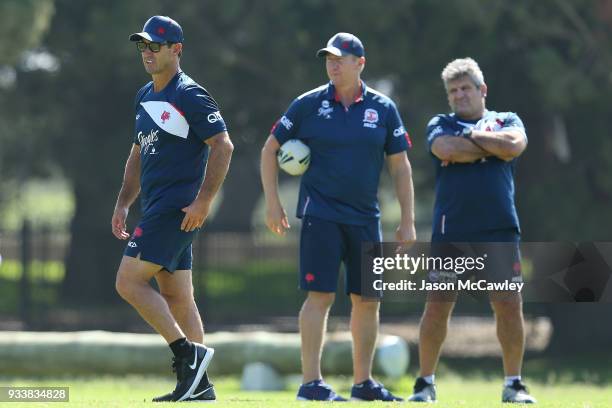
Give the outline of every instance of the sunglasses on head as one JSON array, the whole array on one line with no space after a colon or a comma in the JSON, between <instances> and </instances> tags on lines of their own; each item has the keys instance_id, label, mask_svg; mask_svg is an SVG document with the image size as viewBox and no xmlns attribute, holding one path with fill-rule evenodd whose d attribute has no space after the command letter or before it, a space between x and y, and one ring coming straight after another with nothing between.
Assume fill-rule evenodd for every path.
<instances>
[{"instance_id":1,"label":"sunglasses on head","mask_svg":"<svg viewBox=\"0 0 612 408\"><path fill-rule=\"evenodd\" d=\"M165 45L171 46L174 43L168 42L161 43L157 42L151 42L147 43L143 41L137 41L136 44L137 49L141 52L143 52L148 48L151 52L156 53L160 51L162 46Z\"/></svg>"}]
</instances>

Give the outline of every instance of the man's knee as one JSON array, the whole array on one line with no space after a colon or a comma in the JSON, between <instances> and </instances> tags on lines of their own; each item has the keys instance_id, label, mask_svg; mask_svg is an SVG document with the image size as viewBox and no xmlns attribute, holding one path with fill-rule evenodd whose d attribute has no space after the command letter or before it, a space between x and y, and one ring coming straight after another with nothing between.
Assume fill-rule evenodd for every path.
<instances>
[{"instance_id":1,"label":"man's knee","mask_svg":"<svg viewBox=\"0 0 612 408\"><path fill-rule=\"evenodd\" d=\"M163 297L171 308L188 308L192 307L195 303L194 294L192 287L190 290L186 290L179 292L173 292L161 290L160 293L162 297Z\"/></svg>"},{"instance_id":2,"label":"man's knee","mask_svg":"<svg viewBox=\"0 0 612 408\"><path fill-rule=\"evenodd\" d=\"M307 307L310 308L315 308L321 310L328 310L334 302L335 298L335 293L331 292L319 292L309 291L306 299L304 303L303 309Z\"/></svg>"},{"instance_id":3,"label":"man's knee","mask_svg":"<svg viewBox=\"0 0 612 408\"><path fill-rule=\"evenodd\" d=\"M117 292L124 300L129 301L133 292L133 282L129 278L127 274L120 269L117 274L115 284L115 288Z\"/></svg>"},{"instance_id":4,"label":"man's knee","mask_svg":"<svg viewBox=\"0 0 612 408\"><path fill-rule=\"evenodd\" d=\"M437 302L427 302L425 308L422 318L421 323L423 325L442 325L446 326L452 312L454 306L454 302Z\"/></svg>"},{"instance_id":5,"label":"man's knee","mask_svg":"<svg viewBox=\"0 0 612 408\"><path fill-rule=\"evenodd\" d=\"M522 320L522 303L519 301L492 301L491 305L497 320L508 321Z\"/></svg>"},{"instance_id":6,"label":"man's knee","mask_svg":"<svg viewBox=\"0 0 612 408\"><path fill-rule=\"evenodd\" d=\"M352 308L353 312L375 314L379 312L380 306L380 302L373 300L364 300L361 296L357 295L351 295Z\"/></svg>"},{"instance_id":7,"label":"man's knee","mask_svg":"<svg viewBox=\"0 0 612 408\"><path fill-rule=\"evenodd\" d=\"M147 285L156 267L155 265L143 263L138 259L124 256L118 270L116 275L115 288L119 295L124 299L128 301L132 297L135 290L142 286Z\"/></svg>"}]
</instances>

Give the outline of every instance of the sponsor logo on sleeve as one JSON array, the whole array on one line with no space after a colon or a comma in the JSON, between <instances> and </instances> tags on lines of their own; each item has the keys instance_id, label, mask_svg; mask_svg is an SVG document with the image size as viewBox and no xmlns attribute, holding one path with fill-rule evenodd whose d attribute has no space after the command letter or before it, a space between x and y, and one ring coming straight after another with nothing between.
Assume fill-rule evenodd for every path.
<instances>
[{"instance_id":1,"label":"sponsor logo on sleeve","mask_svg":"<svg viewBox=\"0 0 612 408\"><path fill-rule=\"evenodd\" d=\"M217 112L210 113L207 117L208 122L212 124L217 122L223 120L223 119L219 111L215 111Z\"/></svg>"},{"instance_id":2,"label":"sponsor logo on sleeve","mask_svg":"<svg viewBox=\"0 0 612 408\"><path fill-rule=\"evenodd\" d=\"M438 135L443 133L443 130L441 126L437 126L430 132L429 137L430 138L432 138Z\"/></svg>"},{"instance_id":3,"label":"sponsor logo on sleeve","mask_svg":"<svg viewBox=\"0 0 612 408\"><path fill-rule=\"evenodd\" d=\"M404 126L400 126L400 127L395 129L393 132L394 137L399 137L405 134L406 132Z\"/></svg>"},{"instance_id":4,"label":"sponsor logo on sleeve","mask_svg":"<svg viewBox=\"0 0 612 408\"><path fill-rule=\"evenodd\" d=\"M289 130L293 127L293 123L285 116L282 116L280 120L280 123L288 130Z\"/></svg>"}]
</instances>

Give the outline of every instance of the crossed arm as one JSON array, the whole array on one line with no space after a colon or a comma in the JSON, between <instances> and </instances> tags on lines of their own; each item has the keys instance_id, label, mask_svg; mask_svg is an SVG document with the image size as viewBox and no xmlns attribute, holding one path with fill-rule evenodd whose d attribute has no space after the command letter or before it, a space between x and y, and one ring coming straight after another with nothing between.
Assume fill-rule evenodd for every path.
<instances>
[{"instance_id":1,"label":"crossed arm","mask_svg":"<svg viewBox=\"0 0 612 408\"><path fill-rule=\"evenodd\" d=\"M450 163L470 163L485 157L494 156L499 158L505 161L509 161L518 156L525 150L527 143L526 137L522 131L518 130L487 131L477 130L473 130L471 139L453 136L441 136L435 139L432 145L432 153L442 161L444 165Z\"/></svg>"}]
</instances>

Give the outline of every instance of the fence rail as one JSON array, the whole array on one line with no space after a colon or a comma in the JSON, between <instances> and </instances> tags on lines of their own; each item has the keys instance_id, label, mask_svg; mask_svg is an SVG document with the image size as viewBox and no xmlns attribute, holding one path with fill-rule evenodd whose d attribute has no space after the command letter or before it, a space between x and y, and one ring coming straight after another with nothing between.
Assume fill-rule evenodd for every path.
<instances>
[{"instance_id":1,"label":"fence rail","mask_svg":"<svg viewBox=\"0 0 612 408\"><path fill-rule=\"evenodd\" d=\"M275 239L268 234L250 233L207 232L199 234L194 242L193 282L196 300L208 324L253 324L272 321L284 327L288 316L296 316L304 295L298 288L298 236L291 235L282 240ZM98 328L117 330L142 329L144 324L128 305L118 300L117 304L93 308L86 304L68 308L60 302L62 285L65 275L65 259L70 241L70 234L66 229L36 226L25 223L21 231L0 231L0 253L4 257L0 269L0 329L7 328L50 330L84 330ZM382 316L402 318L419 316L423 305L416 302L386 302L382 308ZM347 296L337 296L332 314L347 316L351 303ZM461 313L472 314L490 313L487 304L463 304L456 309ZM341 274L338 293L343 293L344 282Z\"/></svg>"}]
</instances>

